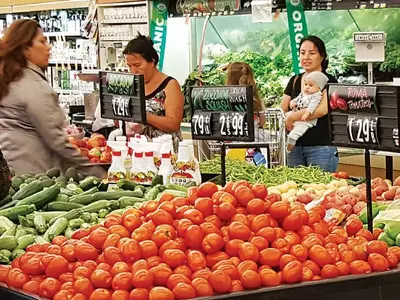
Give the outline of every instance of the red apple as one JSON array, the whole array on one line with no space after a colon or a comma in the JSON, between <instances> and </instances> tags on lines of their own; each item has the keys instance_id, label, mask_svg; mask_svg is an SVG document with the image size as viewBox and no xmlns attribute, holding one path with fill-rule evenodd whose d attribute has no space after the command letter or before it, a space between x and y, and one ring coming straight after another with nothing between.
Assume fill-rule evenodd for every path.
<instances>
[{"instance_id":1,"label":"red apple","mask_svg":"<svg viewBox=\"0 0 400 300\"><path fill-rule=\"evenodd\" d=\"M95 157L94 157L90 159L90 162L93 163L97 164L101 162L100 161L99 158Z\"/></svg>"},{"instance_id":2,"label":"red apple","mask_svg":"<svg viewBox=\"0 0 400 300\"><path fill-rule=\"evenodd\" d=\"M95 147L104 147L106 144L106 140L103 136L99 135L100 136L91 137L88 141L87 143L90 147L94 148Z\"/></svg>"},{"instance_id":3,"label":"red apple","mask_svg":"<svg viewBox=\"0 0 400 300\"><path fill-rule=\"evenodd\" d=\"M87 144L84 140L78 139L75 141L76 146L77 144L79 148L87 148Z\"/></svg>"},{"instance_id":4,"label":"red apple","mask_svg":"<svg viewBox=\"0 0 400 300\"><path fill-rule=\"evenodd\" d=\"M100 159L101 153L99 148L93 148L89 151L88 155L89 159L95 158Z\"/></svg>"},{"instance_id":5,"label":"red apple","mask_svg":"<svg viewBox=\"0 0 400 300\"><path fill-rule=\"evenodd\" d=\"M102 154L101 152L100 161L102 163L110 163L112 159L112 156L110 152L103 152Z\"/></svg>"},{"instance_id":6,"label":"red apple","mask_svg":"<svg viewBox=\"0 0 400 300\"><path fill-rule=\"evenodd\" d=\"M89 150L86 148L79 148L80 151L82 156L88 157L89 155Z\"/></svg>"}]
</instances>

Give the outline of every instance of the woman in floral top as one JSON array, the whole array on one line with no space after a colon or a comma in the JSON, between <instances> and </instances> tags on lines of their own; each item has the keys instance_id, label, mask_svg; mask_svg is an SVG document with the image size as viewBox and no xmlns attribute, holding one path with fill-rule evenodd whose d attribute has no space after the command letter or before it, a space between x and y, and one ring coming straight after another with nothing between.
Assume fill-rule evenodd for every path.
<instances>
[{"instance_id":1,"label":"woman in floral top","mask_svg":"<svg viewBox=\"0 0 400 300\"><path fill-rule=\"evenodd\" d=\"M183 118L184 97L179 84L176 80L159 71L157 68L159 57L153 46L153 42L148 38L139 34L137 37L129 42L124 51L127 64L130 69L131 73L144 75L146 100L147 122L148 124L144 126L136 123L128 123L127 133L131 135L138 133L144 134L151 139L164 134L172 134L175 148L181 139L180 125Z\"/></svg>"}]
</instances>

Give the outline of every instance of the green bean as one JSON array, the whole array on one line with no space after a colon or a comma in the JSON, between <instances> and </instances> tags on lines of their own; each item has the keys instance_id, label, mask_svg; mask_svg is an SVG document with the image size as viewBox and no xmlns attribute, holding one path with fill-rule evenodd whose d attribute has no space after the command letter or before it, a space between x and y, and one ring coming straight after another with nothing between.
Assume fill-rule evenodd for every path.
<instances>
[{"instance_id":1,"label":"green bean","mask_svg":"<svg viewBox=\"0 0 400 300\"><path fill-rule=\"evenodd\" d=\"M317 166L312 166L306 167L302 166L291 168L279 166L268 169L262 165L258 166L236 159L226 158L226 166L227 180L230 181L247 180L251 183L261 183L267 186L275 186L293 180L298 184L317 183L329 183L333 178L330 173L325 172ZM207 174L221 174L220 168L221 162L219 156L214 159L206 161L200 163L201 172Z\"/></svg>"}]
</instances>

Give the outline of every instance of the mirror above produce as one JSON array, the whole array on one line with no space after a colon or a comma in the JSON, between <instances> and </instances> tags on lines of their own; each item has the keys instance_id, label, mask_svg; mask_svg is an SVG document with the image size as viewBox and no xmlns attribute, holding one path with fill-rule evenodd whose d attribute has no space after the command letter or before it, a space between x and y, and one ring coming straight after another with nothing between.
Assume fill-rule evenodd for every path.
<instances>
[{"instance_id":1,"label":"mirror above produce","mask_svg":"<svg viewBox=\"0 0 400 300\"><path fill-rule=\"evenodd\" d=\"M186 102L185 111L186 121L189 116L189 86L196 85L200 82L205 85L220 85L225 83L225 75L224 68L229 62L240 61L249 63L253 68L261 95L267 107L279 107L284 88L292 74L292 62L286 13L276 14L272 23L252 23L252 15L213 16L209 19L205 34L204 45L202 52L202 71L200 76L197 66L188 77L183 87ZM305 11L309 34L317 35L326 43L330 66L328 72L338 78L339 82L346 83L366 83L366 65L355 63L352 33L359 31L383 31L387 33L386 61L374 65L375 82L392 81L394 77L399 77L400 63L397 56L400 51L400 34L397 29L400 24L400 11L396 9L382 9L380 10L351 10ZM200 54L200 47L205 17L191 18L192 43L192 54L194 65L198 65Z\"/></svg>"}]
</instances>

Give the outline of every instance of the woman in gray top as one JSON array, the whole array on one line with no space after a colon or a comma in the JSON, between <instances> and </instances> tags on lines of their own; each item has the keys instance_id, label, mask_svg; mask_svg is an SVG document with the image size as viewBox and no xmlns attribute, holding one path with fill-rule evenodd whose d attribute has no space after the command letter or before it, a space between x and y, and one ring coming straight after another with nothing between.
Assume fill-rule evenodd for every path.
<instances>
[{"instance_id":1,"label":"woman in gray top","mask_svg":"<svg viewBox=\"0 0 400 300\"><path fill-rule=\"evenodd\" d=\"M79 154L81 153L69 143L63 129L65 120L64 115L60 107L55 93L49 84L43 70L47 68L51 48L38 23L32 20L22 19L16 21L8 28L0 42L0 146L9 166L15 170L17 175L27 173L43 173L50 168L57 167L63 170L72 166L85 175L96 175L104 178L107 174L99 167L90 166L88 160Z\"/></svg>"}]
</instances>

